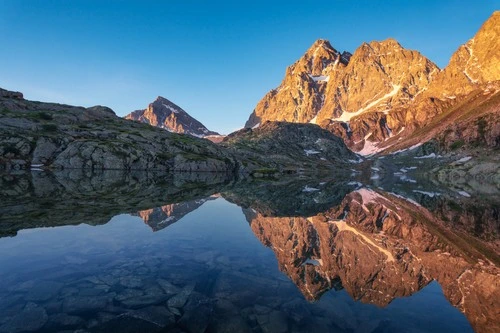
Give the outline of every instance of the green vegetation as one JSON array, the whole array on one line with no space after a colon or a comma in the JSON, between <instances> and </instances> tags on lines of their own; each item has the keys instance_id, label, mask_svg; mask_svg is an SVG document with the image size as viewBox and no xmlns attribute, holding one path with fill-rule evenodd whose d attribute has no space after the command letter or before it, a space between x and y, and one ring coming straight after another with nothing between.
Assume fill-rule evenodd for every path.
<instances>
[{"instance_id":1,"label":"green vegetation","mask_svg":"<svg viewBox=\"0 0 500 333\"><path fill-rule=\"evenodd\" d=\"M114 153L117 156L124 158L128 156L128 155L125 151L119 150L115 150Z\"/></svg>"},{"instance_id":2,"label":"green vegetation","mask_svg":"<svg viewBox=\"0 0 500 333\"><path fill-rule=\"evenodd\" d=\"M42 126L42 130L48 132L56 132L58 129L57 125L53 124L43 124Z\"/></svg>"},{"instance_id":3,"label":"green vegetation","mask_svg":"<svg viewBox=\"0 0 500 333\"><path fill-rule=\"evenodd\" d=\"M182 155L186 160L193 161L203 161L208 159L208 157L190 153L182 153Z\"/></svg>"},{"instance_id":4,"label":"green vegetation","mask_svg":"<svg viewBox=\"0 0 500 333\"><path fill-rule=\"evenodd\" d=\"M37 118L43 120L52 120L53 118L51 114L44 112L38 112L33 114L33 118Z\"/></svg>"},{"instance_id":5,"label":"green vegetation","mask_svg":"<svg viewBox=\"0 0 500 333\"><path fill-rule=\"evenodd\" d=\"M15 156L20 154L20 150L16 147L13 145L11 144L4 147L3 152L4 155L11 154L15 155Z\"/></svg>"},{"instance_id":6,"label":"green vegetation","mask_svg":"<svg viewBox=\"0 0 500 333\"><path fill-rule=\"evenodd\" d=\"M483 138L486 132L487 122L484 118L483 116L476 121L476 125L478 126L478 132L480 137Z\"/></svg>"},{"instance_id":7,"label":"green vegetation","mask_svg":"<svg viewBox=\"0 0 500 333\"><path fill-rule=\"evenodd\" d=\"M175 157L175 155L174 154L159 152L161 153L157 153L156 156L158 159L166 161L171 159Z\"/></svg>"},{"instance_id":8,"label":"green vegetation","mask_svg":"<svg viewBox=\"0 0 500 333\"><path fill-rule=\"evenodd\" d=\"M272 168L261 168L253 171L253 174L259 173L265 175L273 175L279 172L279 170Z\"/></svg>"},{"instance_id":9,"label":"green vegetation","mask_svg":"<svg viewBox=\"0 0 500 333\"><path fill-rule=\"evenodd\" d=\"M455 211L462 212L463 210L461 206L460 205L453 201L449 201L448 204L449 208Z\"/></svg>"},{"instance_id":10,"label":"green vegetation","mask_svg":"<svg viewBox=\"0 0 500 333\"><path fill-rule=\"evenodd\" d=\"M462 147L465 143L466 142L462 139L455 141L450 145L450 149L453 150L455 150Z\"/></svg>"}]
</instances>

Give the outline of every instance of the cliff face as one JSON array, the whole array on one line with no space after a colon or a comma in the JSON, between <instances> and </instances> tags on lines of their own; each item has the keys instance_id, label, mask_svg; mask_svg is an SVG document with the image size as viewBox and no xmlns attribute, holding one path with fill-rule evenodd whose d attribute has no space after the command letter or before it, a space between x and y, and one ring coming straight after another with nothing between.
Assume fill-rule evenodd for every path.
<instances>
[{"instance_id":1,"label":"cliff face","mask_svg":"<svg viewBox=\"0 0 500 333\"><path fill-rule=\"evenodd\" d=\"M124 118L149 124L153 126L165 129L171 132L186 134L199 137L203 137L213 135L219 135L218 133L208 130L204 125L194 118L181 108L164 97L159 96L154 102L150 103L146 109L134 111L126 116Z\"/></svg>"},{"instance_id":2,"label":"cliff face","mask_svg":"<svg viewBox=\"0 0 500 333\"><path fill-rule=\"evenodd\" d=\"M350 148L363 154L369 154L381 151L410 135L415 129L424 127L439 114L450 110L466 100L468 95L477 90L494 92L500 89L500 59L497 51L500 47L500 12L496 12L485 23L474 37L456 51L444 71L418 52L406 49L393 39L362 44L351 57L342 57L327 41L319 40L293 65L288 68L280 86L267 94L258 104L247 122L245 127L253 127L268 120L282 120L292 122L313 122L341 137Z\"/></svg>"},{"instance_id":3,"label":"cliff face","mask_svg":"<svg viewBox=\"0 0 500 333\"><path fill-rule=\"evenodd\" d=\"M344 60L341 61L341 54L331 46L329 42L325 40L318 40L311 47L296 63L287 68L285 76L280 86L270 92L259 102L254 111L245 125L245 127L253 127L266 121L281 121L305 123L314 118L323 105L325 89L330 78L331 73L343 67L347 64L349 56L344 53Z\"/></svg>"},{"instance_id":4,"label":"cliff face","mask_svg":"<svg viewBox=\"0 0 500 333\"><path fill-rule=\"evenodd\" d=\"M397 297L412 295L433 280L437 280L443 288L444 294L452 304L464 312L477 332L497 331L499 322L495 319L499 296L498 268L493 264L484 264L489 261L498 262L498 256L491 252L497 241L480 245L465 233L454 231L440 217L455 215L447 209L443 211L444 206L439 206L439 213L435 215L423 207L390 194L362 188L348 194L340 204L323 213L308 217L267 217L256 210L243 210L253 231L263 244L273 249L278 260L280 268L298 287L308 300L317 300L326 291L332 288L344 288L353 298L384 307ZM490 212L486 212L485 220L491 220Z\"/></svg>"}]
</instances>

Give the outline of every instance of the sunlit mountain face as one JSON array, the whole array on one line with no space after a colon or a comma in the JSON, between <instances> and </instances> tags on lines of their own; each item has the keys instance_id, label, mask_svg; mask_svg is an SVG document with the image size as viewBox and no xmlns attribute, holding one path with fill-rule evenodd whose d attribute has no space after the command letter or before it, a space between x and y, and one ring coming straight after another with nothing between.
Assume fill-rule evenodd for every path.
<instances>
[{"instance_id":1,"label":"sunlit mountain face","mask_svg":"<svg viewBox=\"0 0 500 333\"><path fill-rule=\"evenodd\" d=\"M500 307L499 264L499 225L497 197L470 192L466 196L453 189L434 186L412 174L416 182L385 182L383 175L370 182L368 177L354 174L352 179L283 178L264 181L239 180L213 174L175 174L67 171L63 172L15 173L1 174L0 235L0 305L0 332L55 332L64 330L98 332L355 332L421 332L493 332L500 328L497 313Z\"/></svg>"}]
</instances>

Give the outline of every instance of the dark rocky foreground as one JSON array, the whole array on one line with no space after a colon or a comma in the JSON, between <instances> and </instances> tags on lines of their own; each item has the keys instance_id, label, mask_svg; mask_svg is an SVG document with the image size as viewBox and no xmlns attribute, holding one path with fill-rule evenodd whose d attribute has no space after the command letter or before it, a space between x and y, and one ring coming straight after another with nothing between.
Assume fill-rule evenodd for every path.
<instances>
[{"instance_id":1,"label":"dark rocky foreground","mask_svg":"<svg viewBox=\"0 0 500 333\"><path fill-rule=\"evenodd\" d=\"M64 169L103 169L218 172L234 172L237 167L237 162L231 153L222 149L208 141L174 133L117 117L111 109L99 106L87 108L51 103L44 103L25 100L20 93L16 93L0 89L0 163L4 168L23 169L33 167Z\"/></svg>"}]
</instances>

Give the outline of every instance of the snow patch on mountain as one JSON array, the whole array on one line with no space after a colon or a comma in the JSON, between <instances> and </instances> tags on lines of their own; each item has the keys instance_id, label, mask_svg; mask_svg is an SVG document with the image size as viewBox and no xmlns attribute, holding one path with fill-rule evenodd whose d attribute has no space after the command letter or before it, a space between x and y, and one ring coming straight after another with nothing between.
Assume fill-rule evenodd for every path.
<instances>
[{"instance_id":1,"label":"snow patch on mountain","mask_svg":"<svg viewBox=\"0 0 500 333\"><path fill-rule=\"evenodd\" d=\"M333 118L332 120L338 121L342 121L346 122L351 120L350 119L361 114L375 106L381 102L387 99L396 95L401 88L401 85L394 85L393 83L393 90L385 95L371 102L362 108L355 112L348 112L344 111L341 116L337 118Z\"/></svg>"}]
</instances>

